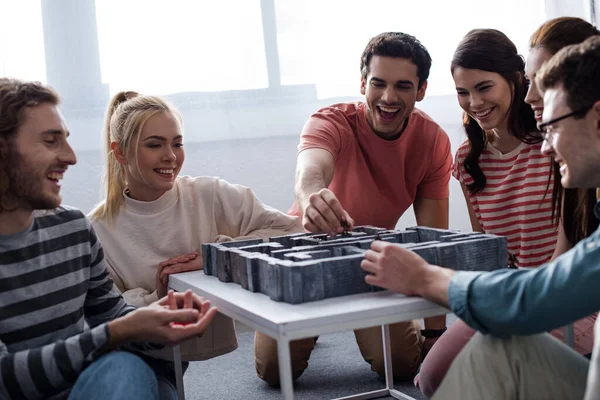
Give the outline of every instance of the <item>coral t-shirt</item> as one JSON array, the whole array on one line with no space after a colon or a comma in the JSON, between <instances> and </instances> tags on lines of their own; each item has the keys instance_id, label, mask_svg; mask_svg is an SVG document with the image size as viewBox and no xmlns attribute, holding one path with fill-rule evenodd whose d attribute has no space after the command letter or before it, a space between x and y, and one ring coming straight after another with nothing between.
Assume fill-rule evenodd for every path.
<instances>
[{"instance_id":1,"label":"coral t-shirt","mask_svg":"<svg viewBox=\"0 0 600 400\"><path fill-rule=\"evenodd\" d=\"M334 178L328 188L333 192L357 225L371 225L393 229L401 216L412 204L417 196L429 199L446 199L449 195L449 184L452 162L449 137L426 113L416 109L410 114L407 126L398 139L386 141L375 134L366 120L365 110L366 104L361 102L332 105L320 110L309 118L302 131L299 152L312 148L321 148L331 153L335 160ZM301 216L298 206L294 203L288 213Z\"/></svg>"}]
</instances>

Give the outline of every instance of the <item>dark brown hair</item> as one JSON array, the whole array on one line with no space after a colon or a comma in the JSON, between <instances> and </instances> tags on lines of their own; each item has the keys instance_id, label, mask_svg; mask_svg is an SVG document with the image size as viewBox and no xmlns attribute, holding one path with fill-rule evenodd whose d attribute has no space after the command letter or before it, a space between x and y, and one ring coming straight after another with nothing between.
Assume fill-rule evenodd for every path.
<instances>
[{"instance_id":1,"label":"dark brown hair","mask_svg":"<svg viewBox=\"0 0 600 400\"><path fill-rule=\"evenodd\" d=\"M9 169L14 167L10 161L14 159L10 152L14 150L14 140L19 128L24 123L24 112L27 107L34 107L43 103L59 104L59 96L54 90L38 82L28 82L10 78L0 78L0 213L9 210L5 208L5 200L11 191L10 182L10 173Z\"/></svg>"},{"instance_id":2,"label":"dark brown hair","mask_svg":"<svg viewBox=\"0 0 600 400\"><path fill-rule=\"evenodd\" d=\"M385 32L376 36L371 39L362 53L360 67L362 77L366 80L368 74L370 61L374 55L381 56L404 58L411 60L417 67L417 72L419 79L419 88L427 81L431 66L432 60L426 48L413 36L400 32Z\"/></svg>"},{"instance_id":3,"label":"dark brown hair","mask_svg":"<svg viewBox=\"0 0 600 400\"><path fill-rule=\"evenodd\" d=\"M527 143L540 143L542 139L537 130L532 109L524 101L528 87L528 83L525 77L523 58L517 53L516 47L504 33L494 29L476 29L469 32L459 44L454 54L451 64L451 72L460 67L467 69L475 69L498 73L512 86L513 90L507 125L510 133L521 141ZM475 120L465 112L463 116L463 125L466 132L469 144L469 150L465 158L464 165L466 171L470 174L474 181L467 186L470 193L474 194L483 190L486 184L486 178L478 163L480 155L488 142L488 135Z\"/></svg>"},{"instance_id":4,"label":"dark brown hair","mask_svg":"<svg viewBox=\"0 0 600 400\"><path fill-rule=\"evenodd\" d=\"M600 99L600 36L593 36L578 44L568 46L562 49L542 66L536 77L536 81L542 91L562 85L566 98L567 105L573 110L592 105ZM573 115L576 119L584 118L584 115Z\"/></svg>"},{"instance_id":5,"label":"dark brown hair","mask_svg":"<svg viewBox=\"0 0 600 400\"><path fill-rule=\"evenodd\" d=\"M593 208L596 202L596 189L567 189L562 186L560 172L557 163L553 161L550 178L554 182L552 194L552 219L557 226L561 222L565 236L570 244L574 245L595 231L600 223L593 213ZM544 48L549 54L554 55L564 47L582 42L592 36L599 35L600 33L592 24L580 18L572 17L559 17L546 22L533 33L530 39L530 48Z\"/></svg>"}]
</instances>

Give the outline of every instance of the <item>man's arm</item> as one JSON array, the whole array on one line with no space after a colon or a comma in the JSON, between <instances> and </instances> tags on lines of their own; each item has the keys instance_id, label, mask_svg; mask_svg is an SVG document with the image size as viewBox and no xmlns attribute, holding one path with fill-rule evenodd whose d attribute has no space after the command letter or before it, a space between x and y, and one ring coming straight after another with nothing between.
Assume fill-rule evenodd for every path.
<instances>
[{"instance_id":1,"label":"man's arm","mask_svg":"<svg viewBox=\"0 0 600 400\"><path fill-rule=\"evenodd\" d=\"M154 306L139 309L106 324L102 324L66 339L57 341L41 347L9 353L6 345L0 341L0 399L43 399L63 393L69 389L86 366L105 352L136 340L171 344L202 334L216 313L216 309L206 302L189 292L185 294L170 294L171 298L178 302L178 307L187 309L166 309L167 298ZM173 323L183 323L188 325L175 327ZM188 304L184 304L186 295Z\"/></svg>"},{"instance_id":2,"label":"man's arm","mask_svg":"<svg viewBox=\"0 0 600 400\"><path fill-rule=\"evenodd\" d=\"M127 304L111 278L109 272L102 247L94 230L90 224L89 229L89 241L91 260L89 267L90 275L84 305L84 315L89 326L93 327L113 320L118 317L123 316L135 310L135 307Z\"/></svg>"},{"instance_id":3,"label":"man's arm","mask_svg":"<svg viewBox=\"0 0 600 400\"><path fill-rule=\"evenodd\" d=\"M390 243L374 242L360 266L368 273L366 281L371 284L409 295L417 295L451 308L457 316L478 331L500 336L518 334L523 335L545 332L570 323L600 309L600 292L597 287L600 280L600 234L597 230L593 235L585 239L572 249L553 262L536 269L509 270L505 269L492 272L455 272L448 269L430 265L412 251Z\"/></svg>"},{"instance_id":4,"label":"man's arm","mask_svg":"<svg viewBox=\"0 0 600 400\"><path fill-rule=\"evenodd\" d=\"M177 338L182 338L187 334L194 334L192 327L196 325L196 336L201 335L205 328L201 329L200 324L207 326L212 318L212 311L206 315L202 310L205 302L191 293L186 294L188 301L181 305L188 310L179 310L176 304L171 304L170 310L160 308L169 300L180 299L183 294L169 294L169 298L164 297L151 305L138 309L126 303L110 277L102 248L93 228L89 226L89 240L91 257L90 274L84 306L84 313L86 320L91 327L106 325L108 338L104 346L97 348L103 350L112 349L124 345L131 350L138 351L153 350L164 347L160 344L172 342ZM171 322L194 322L184 329L172 330ZM207 318L206 323L200 320Z\"/></svg>"},{"instance_id":5,"label":"man's arm","mask_svg":"<svg viewBox=\"0 0 600 400\"><path fill-rule=\"evenodd\" d=\"M413 204L417 225L443 229L448 229L449 223L449 202L448 198L444 199L429 199L417 197Z\"/></svg>"},{"instance_id":6,"label":"man's arm","mask_svg":"<svg viewBox=\"0 0 600 400\"><path fill-rule=\"evenodd\" d=\"M333 235L344 232L340 221L344 220L348 222L349 228L353 228L354 222L333 193L327 189L333 178L335 167L335 161L333 156L329 151L319 148L309 148L298 153L295 183L295 198L302 215L302 222L305 229L312 232L325 232Z\"/></svg>"},{"instance_id":7,"label":"man's arm","mask_svg":"<svg viewBox=\"0 0 600 400\"><path fill-rule=\"evenodd\" d=\"M421 197L417 197L414 202L413 207L415 214L417 225L443 229L448 229L449 223L449 199L428 199ZM424 319L425 329L431 329L438 330L446 328L446 315L434 317Z\"/></svg>"},{"instance_id":8,"label":"man's arm","mask_svg":"<svg viewBox=\"0 0 600 400\"><path fill-rule=\"evenodd\" d=\"M295 183L295 196L300 206L308 203L308 197L313 193L317 192L323 188L327 188L332 181L335 169L335 161L333 156L329 151L319 148L312 148L301 151L298 155L297 160Z\"/></svg>"},{"instance_id":9,"label":"man's arm","mask_svg":"<svg viewBox=\"0 0 600 400\"><path fill-rule=\"evenodd\" d=\"M449 269L431 265L420 256L414 252L392 243L380 241L374 241L371 245L371 249L365 253L365 257L360 267L368 273L365 279L367 283L410 296L419 296L432 301L444 307L449 308L448 293L450 282L456 272Z\"/></svg>"},{"instance_id":10,"label":"man's arm","mask_svg":"<svg viewBox=\"0 0 600 400\"><path fill-rule=\"evenodd\" d=\"M460 273L453 278L448 290L449 302L452 309L460 318L479 331L496 335L531 334L547 331L566 325L600 310L600 292L597 287L600 277L600 235L597 230L593 235L585 239L572 249L552 262L536 269L501 270L490 273Z\"/></svg>"},{"instance_id":11,"label":"man's arm","mask_svg":"<svg viewBox=\"0 0 600 400\"><path fill-rule=\"evenodd\" d=\"M0 398L7 399L43 399L64 392L70 387L87 364L97 356L108 343L109 334L106 325L101 325L75 336L46 345L46 346L10 353L4 343L0 342Z\"/></svg>"}]
</instances>

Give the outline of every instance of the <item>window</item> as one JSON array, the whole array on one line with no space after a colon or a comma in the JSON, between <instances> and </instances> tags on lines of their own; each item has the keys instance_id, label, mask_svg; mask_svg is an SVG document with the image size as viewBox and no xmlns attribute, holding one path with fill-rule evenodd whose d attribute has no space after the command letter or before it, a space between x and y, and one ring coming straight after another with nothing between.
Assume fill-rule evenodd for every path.
<instances>
[{"instance_id":1,"label":"window","mask_svg":"<svg viewBox=\"0 0 600 400\"><path fill-rule=\"evenodd\" d=\"M0 15L4 16L0 27L0 76L7 77L12 77L29 80L46 81L46 73L41 8L39 0L22 0L18 1L0 1Z\"/></svg>"},{"instance_id":2,"label":"window","mask_svg":"<svg viewBox=\"0 0 600 400\"><path fill-rule=\"evenodd\" d=\"M433 60L428 89L428 96L439 94L452 94L456 91L448 70L454 50L463 36L470 30L476 28L496 28L505 33L517 46L521 54L526 55L528 38L546 18L544 0L508 0L504 1L488 0L422 1L374 0L367 3L355 3L344 0L306 0L300 1L276 0L277 22L282 84L316 84L319 98L359 95L360 56L370 38L384 31L402 31L416 36L427 48Z\"/></svg>"},{"instance_id":3,"label":"window","mask_svg":"<svg viewBox=\"0 0 600 400\"><path fill-rule=\"evenodd\" d=\"M111 94L123 90L137 90L145 93L160 94L201 91L217 91L264 88L268 85L261 16L260 0L228 0L210 1L182 0L167 2L163 0L96 0L96 10L102 77L103 82L109 84Z\"/></svg>"}]
</instances>

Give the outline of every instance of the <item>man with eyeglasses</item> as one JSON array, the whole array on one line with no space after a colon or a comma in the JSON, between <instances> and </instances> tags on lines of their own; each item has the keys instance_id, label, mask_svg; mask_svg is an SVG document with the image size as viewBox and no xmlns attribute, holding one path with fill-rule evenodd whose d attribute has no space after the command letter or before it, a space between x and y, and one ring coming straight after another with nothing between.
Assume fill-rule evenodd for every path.
<instances>
[{"instance_id":1,"label":"man with eyeglasses","mask_svg":"<svg viewBox=\"0 0 600 400\"><path fill-rule=\"evenodd\" d=\"M600 309L600 228L553 262L537 269L503 270L489 273L473 272L458 272L428 264L416 254L391 243L374 242L362 264L368 283L409 295L421 296L451 309L468 324L479 331L457 357L433 399L600 399L600 328L596 329L595 346L591 362L545 332L573 322ZM568 188L594 188L600 186L600 37L595 36L580 44L564 48L543 66L537 75L536 82L544 95L544 123L539 124L544 136L543 152L559 162L562 184ZM600 201L595 208L595 215L600 218Z\"/></svg>"},{"instance_id":2,"label":"man with eyeglasses","mask_svg":"<svg viewBox=\"0 0 600 400\"><path fill-rule=\"evenodd\" d=\"M569 112L544 123L539 124L538 127L542 132L543 139L548 143L552 143L554 137L557 132L555 128L556 123L565 119L572 117L584 116L589 110L591 110L594 104L590 104L582 107L574 111Z\"/></svg>"}]
</instances>

